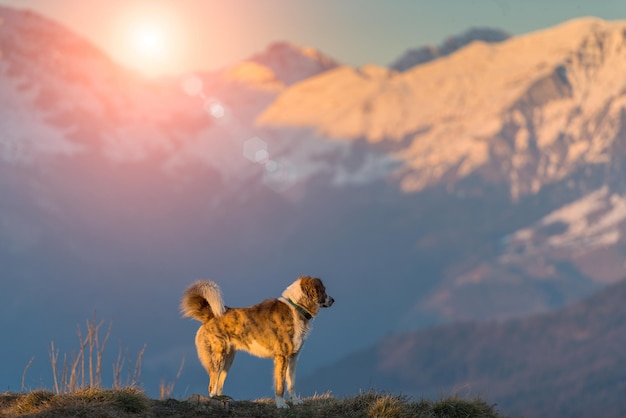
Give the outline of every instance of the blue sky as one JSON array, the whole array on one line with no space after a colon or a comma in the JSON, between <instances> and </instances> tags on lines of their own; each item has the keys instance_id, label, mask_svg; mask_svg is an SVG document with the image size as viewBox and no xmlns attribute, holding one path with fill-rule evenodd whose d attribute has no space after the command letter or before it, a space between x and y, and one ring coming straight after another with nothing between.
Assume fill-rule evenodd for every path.
<instances>
[{"instance_id":1,"label":"blue sky","mask_svg":"<svg viewBox=\"0 0 626 418\"><path fill-rule=\"evenodd\" d=\"M501 0L260 0L89 0L0 0L0 4L32 9L63 23L95 43L119 61L129 64L130 60L122 54L120 49L125 40L111 35L118 30L114 23L127 9L141 7L159 7L176 20L176 33L181 38L176 48L178 53L167 70L173 72L215 68L237 61L262 50L272 41L283 40L314 47L344 63L357 66L368 63L387 65L408 49L426 44L438 44L447 37L476 26L486 26L504 29L516 35L551 26L576 17L594 16L606 19L626 19L626 0L527 0L523 1Z\"/></svg>"}]
</instances>

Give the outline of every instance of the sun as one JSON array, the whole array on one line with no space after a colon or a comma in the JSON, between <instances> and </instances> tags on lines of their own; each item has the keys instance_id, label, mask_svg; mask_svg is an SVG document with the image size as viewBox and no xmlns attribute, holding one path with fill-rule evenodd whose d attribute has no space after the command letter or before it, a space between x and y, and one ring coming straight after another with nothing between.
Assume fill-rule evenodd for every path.
<instances>
[{"instance_id":1,"label":"sun","mask_svg":"<svg viewBox=\"0 0 626 418\"><path fill-rule=\"evenodd\" d=\"M149 77L155 77L175 73L181 65L181 58L184 54L184 50L187 43L183 39L185 31L180 18L175 11L165 7L166 4L147 2L131 5L122 12L112 27L111 34L111 43L114 56L125 65Z\"/></svg>"},{"instance_id":2,"label":"sun","mask_svg":"<svg viewBox=\"0 0 626 418\"><path fill-rule=\"evenodd\" d=\"M130 35L132 47L134 51L138 56L151 61L163 61L167 55L167 35L164 27L155 22L146 22L138 24Z\"/></svg>"}]
</instances>

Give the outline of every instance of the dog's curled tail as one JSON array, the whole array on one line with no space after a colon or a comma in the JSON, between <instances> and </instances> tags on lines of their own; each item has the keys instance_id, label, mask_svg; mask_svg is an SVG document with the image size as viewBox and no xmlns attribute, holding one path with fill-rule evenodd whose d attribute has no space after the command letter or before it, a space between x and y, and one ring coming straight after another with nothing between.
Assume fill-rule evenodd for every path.
<instances>
[{"instance_id":1,"label":"dog's curled tail","mask_svg":"<svg viewBox=\"0 0 626 418\"><path fill-rule=\"evenodd\" d=\"M183 295L180 306L181 312L184 317L191 317L203 323L205 323L215 317L221 316L225 311L221 292L219 287L215 282L208 280L198 280L187 288Z\"/></svg>"}]
</instances>

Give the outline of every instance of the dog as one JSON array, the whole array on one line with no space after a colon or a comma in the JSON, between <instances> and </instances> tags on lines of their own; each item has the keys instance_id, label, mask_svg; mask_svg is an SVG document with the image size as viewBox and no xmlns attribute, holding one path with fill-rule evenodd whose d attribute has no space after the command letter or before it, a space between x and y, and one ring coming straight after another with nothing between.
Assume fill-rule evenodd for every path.
<instances>
[{"instance_id":1,"label":"dog","mask_svg":"<svg viewBox=\"0 0 626 418\"><path fill-rule=\"evenodd\" d=\"M200 280L187 287L180 304L182 316L194 318L202 323L196 335L195 342L199 359L209 376L208 392L210 397L221 396L224 383L237 351L242 350L259 357L274 359L274 378L275 400L277 408L289 408L283 396L285 383L293 406L303 403L295 393L295 376L297 360L310 328L310 322L318 313L320 309L332 306L335 300L326 293L325 286L319 278L308 276L300 276L297 280L287 287L280 298L267 299L260 303L246 308L230 308L224 305L220 288L215 282L208 280Z\"/></svg>"}]
</instances>

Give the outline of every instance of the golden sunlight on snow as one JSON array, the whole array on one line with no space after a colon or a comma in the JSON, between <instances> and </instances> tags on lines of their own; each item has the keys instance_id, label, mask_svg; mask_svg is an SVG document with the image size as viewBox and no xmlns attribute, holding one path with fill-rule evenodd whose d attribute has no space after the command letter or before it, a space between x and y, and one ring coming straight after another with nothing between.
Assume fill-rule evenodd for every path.
<instances>
[{"instance_id":1,"label":"golden sunlight on snow","mask_svg":"<svg viewBox=\"0 0 626 418\"><path fill-rule=\"evenodd\" d=\"M622 73L626 63L623 47L626 22L607 22L593 18L582 18L495 44L474 42L455 53L399 73L372 66L357 68L344 66L309 79L285 91L258 119L259 124L308 127L338 139L399 142L403 146L395 146L397 157L405 161L402 182L404 191L418 191L448 175L461 178L489 165L493 156L510 161L502 165L511 181L511 195L515 199L521 194L537 192L543 184L560 180L580 163L605 161L617 128L602 122L604 112L619 113L624 104L615 100L608 110L603 107L607 95L617 96L626 86ZM538 149L546 156L540 167L534 166L532 155ZM558 145L566 140L571 147L571 153L562 153Z\"/></svg>"},{"instance_id":2,"label":"golden sunlight on snow","mask_svg":"<svg viewBox=\"0 0 626 418\"><path fill-rule=\"evenodd\" d=\"M263 86L267 88L275 88L279 89L285 86L277 79L275 73L270 68L252 61L245 61L230 68L226 72L226 78L231 81L240 82L246 84L254 84L258 86Z\"/></svg>"}]
</instances>

